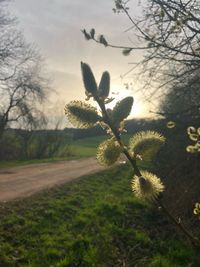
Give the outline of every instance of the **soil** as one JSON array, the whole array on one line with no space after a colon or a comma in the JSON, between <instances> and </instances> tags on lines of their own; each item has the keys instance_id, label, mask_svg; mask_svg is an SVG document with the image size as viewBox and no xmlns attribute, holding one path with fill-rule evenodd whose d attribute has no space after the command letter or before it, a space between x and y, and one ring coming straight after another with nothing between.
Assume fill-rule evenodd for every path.
<instances>
[{"instance_id":1,"label":"soil","mask_svg":"<svg viewBox=\"0 0 200 267\"><path fill-rule=\"evenodd\" d=\"M12 168L8 168L0 170L0 202L5 202L13 200L30 196L38 192L52 187L56 185L60 185L76 179L81 176L94 173L105 169L106 168L99 165L95 158L86 158L88 159L75 160L50 163L35 164L17 167Z\"/></svg>"}]
</instances>

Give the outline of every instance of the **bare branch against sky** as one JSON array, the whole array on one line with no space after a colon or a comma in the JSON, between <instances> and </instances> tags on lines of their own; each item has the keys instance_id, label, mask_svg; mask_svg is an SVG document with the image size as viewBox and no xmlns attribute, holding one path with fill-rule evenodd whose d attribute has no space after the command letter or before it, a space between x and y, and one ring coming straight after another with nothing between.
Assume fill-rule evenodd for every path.
<instances>
[{"instance_id":1,"label":"bare branch against sky","mask_svg":"<svg viewBox=\"0 0 200 267\"><path fill-rule=\"evenodd\" d=\"M47 69L53 80L53 86L57 91L57 101L64 100L65 103L73 99L84 99L83 88L80 69L80 61L88 62L92 67L99 77L104 70L108 70L111 75L111 85L114 92L122 92L122 97L127 94L134 94L134 90L138 90L137 84L132 79L131 75L125 80L120 80L120 75L126 73L130 68L129 61L136 61L140 57L139 52L132 56L131 59L122 55L120 51L109 48L105 48L91 42L86 42L82 36L81 29L94 27L99 33L103 33L105 36L109 36L109 39L118 44L126 42L130 42L129 35L132 37L132 32L124 32L131 24L123 14L113 14L113 0L104 0L100 1L88 0L76 0L72 1L66 0L14 0L10 4L10 9L18 18L20 27L21 27L27 40L36 44L46 61ZM143 116L148 115L148 107L143 106L139 107L139 95L137 95L135 101L135 108L132 115ZM133 83L133 91L127 91L123 85L128 81ZM131 10L138 13L137 1L132 1L132 5L136 5Z\"/></svg>"}]
</instances>

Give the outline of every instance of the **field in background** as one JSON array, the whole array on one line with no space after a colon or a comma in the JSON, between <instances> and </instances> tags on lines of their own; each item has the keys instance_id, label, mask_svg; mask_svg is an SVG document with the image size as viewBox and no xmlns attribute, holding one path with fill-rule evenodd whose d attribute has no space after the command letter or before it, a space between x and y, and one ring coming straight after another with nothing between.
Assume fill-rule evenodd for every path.
<instances>
[{"instance_id":1,"label":"field in background","mask_svg":"<svg viewBox=\"0 0 200 267\"><path fill-rule=\"evenodd\" d=\"M67 144L63 144L59 149L58 154L52 157L46 158L37 159L21 160L1 160L0 163L0 169L3 168L12 167L31 164L38 163L43 163L59 161L67 160L82 159L80 158L95 157L96 155L97 149L100 143L109 138L108 136L104 135L101 136L84 138L78 140L67 142ZM122 139L126 145L127 144L129 139L132 135L128 134L123 134ZM65 150L67 154L65 157Z\"/></svg>"},{"instance_id":2,"label":"field in background","mask_svg":"<svg viewBox=\"0 0 200 267\"><path fill-rule=\"evenodd\" d=\"M1 203L0 208L1 215L0 228L0 266L9 267L17 266L24 267L43 267L52 266L56 267L93 266L108 267L113 266L117 267L126 266L161 267L200 266L200 261L189 246L182 242L160 212L135 199L131 191L130 184L132 177L132 172L128 166L124 165L98 174L80 178L78 181L44 192L22 201L10 203Z\"/></svg>"},{"instance_id":3,"label":"field in background","mask_svg":"<svg viewBox=\"0 0 200 267\"><path fill-rule=\"evenodd\" d=\"M65 160L76 159L84 157L96 156L96 149L100 142L107 138L104 131L99 126L92 129L81 129L67 128L63 130L47 130L27 131L18 129L8 129L4 134L0 142L0 168L27 164L60 160ZM163 121L139 120L126 121L126 127L129 134L123 135L126 141L130 135L133 135L137 131L148 129L152 129L154 130L163 128L165 123Z\"/></svg>"},{"instance_id":4,"label":"field in background","mask_svg":"<svg viewBox=\"0 0 200 267\"><path fill-rule=\"evenodd\" d=\"M71 146L73 151L75 151L76 155L81 155L85 157L88 156L95 156L96 154L97 148L99 144L110 137L105 135L101 135L103 136L92 137L80 139L73 142ZM122 136L122 140L123 140L126 145L129 139L131 135L129 134L125 134Z\"/></svg>"},{"instance_id":5,"label":"field in background","mask_svg":"<svg viewBox=\"0 0 200 267\"><path fill-rule=\"evenodd\" d=\"M143 203L134 198L130 188L132 172L127 166L119 166L105 172L90 176L84 177L75 182L47 191L23 201L0 204L1 219L0 224L0 266L7 267L42 267L51 266L58 267L91 266L107 267L114 266L118 267L125 266L159 267L172 267L189 266L196 267L200 266L200 262L190 247L182 242L166 219L158 211L148 207ZM75 140L63 138L63 142L57 144L58 149L53 157L18 161L9 160L0 162L0 168L19 165L81 158L95 156L98 145L107 138L105 135ZM140 166L148 166L149 171L153 167L148 160L140 163ZM124 135L123 139L126 144L130 135ZM51 146L47 148L53 151L55 147ZM43 139L34 146L41 144ZM36 147L32 146L33 152Z\"/></svg>"},{"instance_id":6,"label":"field in background","mask_svg":"<svg viewBox=\"0 0 200 267\"><path fill-rule=\"evenodd\" d=\"M22 160L1 160L0 163L0 168L12 167L17 166L30 164L39 163L43 163L56 161L67 160L78 159L87 157L91 157L96 155L96 151L99 144L106 139L106 136L98 136L96 137L84 138L76 141L70 140L70 142L64 143L60 146L57 155L47 158L36 159ZM65 155L66 152L66 157Z\"/></svg>"},{"instance_id":7,"label":"field in background","mask_svg":"<svg viewBox=\"0 0 200 267\"><path fill-rule=\"evenodd\" d=\"M81 157L86 157L95 156L96 154L97 148L99 144L105 140L106 140L107 136L98 136L96 137L92 137L80 139L73 142L72 141L71 148L72 150L75 155Z\"/></svg>"}]
</instances>

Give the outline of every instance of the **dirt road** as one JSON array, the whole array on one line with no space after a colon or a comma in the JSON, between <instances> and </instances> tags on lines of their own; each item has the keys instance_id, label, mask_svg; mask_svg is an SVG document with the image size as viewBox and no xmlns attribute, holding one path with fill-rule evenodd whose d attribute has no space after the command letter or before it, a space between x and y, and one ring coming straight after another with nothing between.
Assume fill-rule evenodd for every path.
<instances>
[{"instance_id":1,"label":"dirt road","mask_svg":"<svg viewBox=\"0 0 200 267\"><path fill-rule=\"evenodd\" d=\"M54 163L46 163L30 165L0 170L0 202L13 200L15 199L29 196L39 191L58 185L68 182L77 178L83 175L89 174L106 169L97 163L96 159L92 158L87 158L87 159L67 161L58 162Z\"/></svg>"}]
</instances>

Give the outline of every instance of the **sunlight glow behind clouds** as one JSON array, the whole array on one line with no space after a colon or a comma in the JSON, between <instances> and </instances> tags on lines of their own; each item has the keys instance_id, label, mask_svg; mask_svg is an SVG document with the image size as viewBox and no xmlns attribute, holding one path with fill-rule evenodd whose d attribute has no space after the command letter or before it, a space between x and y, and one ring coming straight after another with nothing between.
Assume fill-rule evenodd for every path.
<instances>
[{"instance_id":1,"label":"sunlight glow behind clouds","mask_svg":"<svg viewBox=\"0 0 200 267\"><path fill-rule=\"evenodd\" d=\"M80 30L84 28L89 29L94 27L99 34L103 33L111 42L119 44L128 43L128 38L129 34L133 38L132 32L125 34L124 31L130 27L130 23L124 15L117 15L113 13L112 9L114 5L112 0L104 0L100 1L88 0L76 0L72 1L66 0L16 0L10 3L10 10L18 17L21 27L27 40L36 44L44 57L47 68L53 81L53 86L57 92L57 96L54 101L66 99L66 103L73 99L79 99L83 100L85 97L82 82L80 67L80 60L90 64L98 81L103 71L107 70L111 73L112 82L111 86L113 89L116 87L121 89L120 95L124 89L123 84L125 81L121 82L120 75L128 71L130 68L129 62L137 61L140 56L136 51L131 57L124 57L119 49L105 48L92 42L86 42ZM134 114L143 117L147 115L148 107L139 107L136 99L135 106L133 110ZM138 12L136 6L138 1L130 1L134 7L132 12ZM127 93L133 94L133 92L129 91Z\"/></svg>"}]
</instances>

